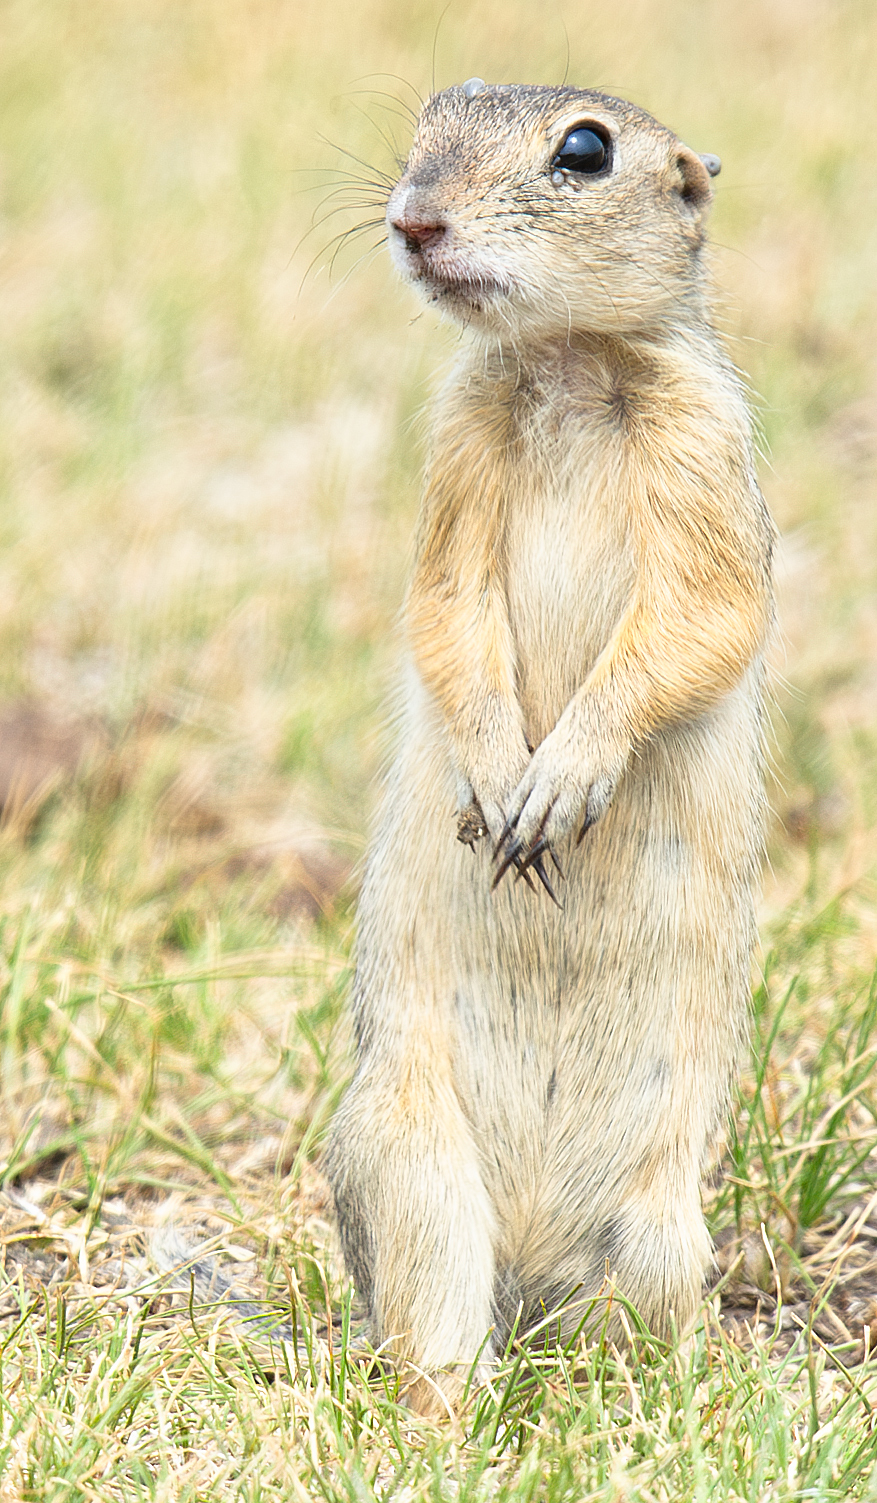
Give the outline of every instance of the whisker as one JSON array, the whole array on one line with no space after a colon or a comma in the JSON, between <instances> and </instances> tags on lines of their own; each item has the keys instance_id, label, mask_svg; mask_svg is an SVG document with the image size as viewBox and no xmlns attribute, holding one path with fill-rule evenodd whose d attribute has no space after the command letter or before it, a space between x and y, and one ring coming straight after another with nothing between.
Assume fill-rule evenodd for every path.
<instances>
[{"instance_id":1,"label":"whisker","mask_svg":"<svg viewBox=\"0 0 877 1503\"><path fill-rule=\"evenodd\" d=\"M324 136L320 134L318 138L326 145L347 157L368 172L373 172L389 189L394 186L395 178L389 174L385 173L355 153Z\"/></svg>"},{"instance_id":2,"label":"whisker","mask_svg":"<svg viewBox=\"0 0 877 1503\"><path fill-rule=\"evenodd\" d=\"M368 207L364 205L354 206L341 205L316 218L317 209L310 225L296 242L292 250L291 261L297 255L310 237L324 226L339 213L350 212L352 207ZM383 225L384 221L383 214L379 219L375 219L364 222L369 226ZM317 257L328 249L328 245L323 247L317 253ZM332 237L328 244L333 244L336 237ZM374 207L382 207L382 205L374 205Z\"/></svg>"},{"instance_id":3,"label":"whisker","mask_svg":"<svg viewBox=\"0 0 877 1503\"><path fill-rule=\"evenodd\" d=\"M393 180L386 182L381 178L371 178L347 172L340 172L335 175L340 179L336 186L340 188L347 186L380 193L386 195L387 191Z\"/></svg>"},{"instance_id":4,"label":"whisker","mask_svg":"<svg viewBox=\"0 0 877 1503\"><path fill-rule=\"evenodd\" d=\"M292 169L297 174L310 173L322 179L333 177L342 179L346 181L367 184L371 186L384 186L383 177L389 175L382 175L374 178L353 173L347 168L323 167ZM318 182L313 186L320 187L322 183ZM379 173L379 169L375 168L371 169ZM333 145L329 141L324 144Z\"/></svg>"},{"instance_id":5,"label":"whisker","mask_svg":"<svg viewBox=\"0 0 877 1503\"><path fill-rule=\"evenodd\" d=\"M447 13L453 4L453 0L447 0L447 3L440 14L437 21L433 39L432 55L431 82L431 91L434 95L436 91L436 62L438 38L441 26Z\"/></svg>"},{"instance_id":6,"label":"whisker","mask_svg":"<svg viewBox=\"0 0 877 1503\"><path fill-rule=\"evenodd\" d=\"M357 268L383 247L383 238L367 249L355 260L353 264L343 276L335 285L327 301L330 302L344 287Z\"/></svg>"},{"instance_id":7,"label":"whisker","mask_svg":"<svg viewBox=\"0 0 877 1503\"><path fill-rule=\"evenodd\" d=\"M385 212L387 201L386 195L379 198L357 197L348 196L336 201L337 193L327 197L314 208L311 223L322 222L329 217L341 212L358 213L370 210ZM322 220L318 221L317 216L323 208L326 212Z\"/></svg>"},{"instance_id":8,"label":"whisker","mask_svg":"<svg viewBox=\"0 0 877 1503\"><path fill-rule=\"evenodd\" d=\"M337 258L347 244L379 226L383 227L384 221L373 221L352 228L337 237L330 244L335 243L335 249L328 264L330 277L334 269ZM372 249L376 249L378 245L383 243L384 238L383 234Z\"/></svg>"},{"instance_id":9,"label":"whisker","mask_svg":"<svg viewBox=\"0 0 877 1503\"><path fill-rule=\"evenodd\" d=\"M303 237L296 249L300 248L300 246L311 234L329 224L331 220L338 215L349 211L347 206L339 206L323 215L320 219L315 221ZM385 216L381 215L381 217L359 222L363 226L374 226L383 225ZM341 235L350 231L340 231ZM359 226L349 227L354 229Z\"/></svg>"},{"instance_id":10,"label":"whisker","mask_svg":"<svg viewBox=\"0 0 877 1503\"><path fill-rule=\"evenodd\" d=\"M420 112L395 96L385 91L369 90L350 91L351 97L358 95L369 97L375 101L375 107L382 109L411 126L416 124ZM391 103L384 103L385 99Z\"/></svg>"},{"instance_id":11,"label":"whisker","mask_svg":"<svg viewBox=\"0 0 877 1503\"><path fill-rule=\"evenodd\" d=\"M346 243L371 230L384 227L384 219L373 220L350 228L331 237L327 243L320 246L309 263L303 274L300 285L300 291L317 265L324 261L329 252L332 251L327 267L330 277L334 269L335 261ZM383 244L386 237L382 234L376 241L374 249ZM295 254L300 248L302 242L298 243Z\"/></svg>"},{"instance_id":12,"label":"whisker","mask_svg":"<svg viewBox=\"0 0 877 1503\"><path fill-rule=\"evenodd\" d=\"M353 107L369 124L376 132L401 172L404 162L399 156L397 143L385 132L363 107L354 102Z\"/></svg>"},{"instance_id":13,"label":"whisker","mask_svg":"<svg viewBox=\"0 0 877 1503\"><path fill-rule=\"evenodd\" d=\"M568 80L571 56L570 49L570 42L569 33L565 18L561 15L560 17L563 27L566 45L566 57L563 75L561 82L561 87L565 87Z\"/></svg>"},{"instance_id":14,"label":"whisker","mask_svg":"<svg viewBox=\"0 0 877 1503\"><path fill-rule=\"evenodd\" d=\"M401 84L413 94L417 102L417 109L412 111L412 116L416 117L425 102L416 87L402 76L387 72L377 72L358 77L354 82L365 82L371 78L381 79L386 78ZM398 101L405 109L404 101ZM397 96L389 95L387 97L394 98Z\"/></svg>"},{"instance_id":15,"label":"whisker","mask_svg":"<svg viewBox=\"0 0 877 1503\"><path fill-rule=\"evenodd\" d=\"M347 194L353 202L368 204L386 203L387 199L386 191L382 186L377 197L368 196L379 192L377 188L362 186L354 182L340 183L326 193L324 201L328 202L343 194Z\"/></svg>"}]
</instances>

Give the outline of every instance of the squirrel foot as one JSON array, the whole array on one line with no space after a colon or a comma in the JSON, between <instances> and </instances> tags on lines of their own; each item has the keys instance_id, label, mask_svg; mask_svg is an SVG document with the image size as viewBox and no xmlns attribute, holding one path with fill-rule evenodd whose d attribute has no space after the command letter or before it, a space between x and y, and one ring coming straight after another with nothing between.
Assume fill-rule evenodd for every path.
<instances>
[{"instance_id":1,"label":"squirrel foot","mask_svg":"<svg viewBox=\"0 0 877 1503\"><path fill-rule=\"evenodd\" d=\"M489 834L489 829L480 805L477 799L473 798L469 805L457 814L457 839L474 851L477 842ZM531 866L554 901L558 902L543 867L541 859L541 851L537 851L534 855L525 860L516 856L511 859L516 869L516 880L523 879L532 892L536 890L528 871ZM551 856L559 872L563 875L556 857L552 851ZM492 888L496 886L498 878L493 881Z\"/></svg>"},{"instance_id":2,"label":"squirrel foot","mask_svg":"<svg viewBox=\"0 0 877 1503\"><path fill-rule=\"evenodd\" d=\"M571 834L580 823L578 841L607 811L625 768L631 748L619 738L610 738L602 727L594 727L594 710L573 701L537 750L511 799L509 812L493 853L498 865L494 887L511 867L536 870L545 853L552 854L555 843Z\"/></svg>"},{"instance_id":3,"label":"squirrel foot","mask_svg":"<svg viewBox=\"0 0 877 1503\"><path fill-rule=\"evenodd\" d=\"M555 892L545 867L543 857L548 854L561 879L565 876L558 857L545 838L540 836L529 850L525 852L521 842L513 841L501 856L503 846L512 833L512 827L507 821L494 851L494 858L500 862L492 883L494 891L511 866L516 869L516 882L522 878L532 887L532 883L529 879L529 870L533 870L550 898L559 908L563 907Z\"/></svg>"}]
</instances>

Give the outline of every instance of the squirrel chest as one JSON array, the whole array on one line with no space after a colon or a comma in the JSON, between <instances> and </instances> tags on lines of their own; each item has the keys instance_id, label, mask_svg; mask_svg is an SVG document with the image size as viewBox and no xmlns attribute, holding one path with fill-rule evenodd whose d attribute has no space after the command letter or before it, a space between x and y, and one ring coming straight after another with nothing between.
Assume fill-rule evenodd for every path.
<instances>
[{"instance_id":1,"label":"squirrel chest","mask_svg":"<svg viewBox=\"0 0 877 1503\"><path fill-rule=\"evenodd\" d=\"M628 605L635 578L634 546L625 504L623 470L625 439L588 387L559 405L528 403L519 420L519 439L508 467L508 484L499 542L504 568L509 620L514 646L518 693L531 745L540 743L579 684L584 681Z\"/></svg>"}]
</instances>

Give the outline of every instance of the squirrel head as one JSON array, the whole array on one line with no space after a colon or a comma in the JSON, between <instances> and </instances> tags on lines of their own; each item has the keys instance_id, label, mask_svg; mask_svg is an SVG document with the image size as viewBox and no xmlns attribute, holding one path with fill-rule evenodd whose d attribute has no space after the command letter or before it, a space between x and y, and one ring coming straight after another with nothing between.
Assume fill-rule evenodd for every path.
<instances>
[{"instance_id":1,"label":"squirrel head","mask_svg":"<svg viewBox=\"0 0 877 1503\"><path fill-rule=\"evenodd\" d=\"M506 342L584 332L625 335L676 321L700 301L704 224L711 197L710 179L719 169L718 157L702 158L641 109L608 95L566 87L490 85L474 79L432 96L422 110L404 172L389 198L386 217L392 257L402 276L445 315Z\"/></svg>"}]
</instances>

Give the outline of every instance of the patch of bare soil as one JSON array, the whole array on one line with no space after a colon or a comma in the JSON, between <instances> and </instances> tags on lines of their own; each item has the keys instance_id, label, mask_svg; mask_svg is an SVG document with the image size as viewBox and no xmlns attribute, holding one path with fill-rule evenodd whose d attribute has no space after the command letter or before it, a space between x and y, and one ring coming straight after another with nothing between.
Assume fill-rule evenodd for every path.
<instances>
[{"instance_id":1,"label":"patch of bare soil","mask_svg":"<svg viewBox=\"0 0 877 1503\"><path fill-rule=\"evenodd\" d=\"M833 1365L849 1369L874 1360L877 1349L877 1194L856 1203L839 1225L806 1231L796 1258L783 1248L775 1249L764 1231L739 1238L731 1227L717 1236L717 1280L714 1298L722 1328L737 1345L768 1348L771 1356L781 1360L795 1348L820 1347Z\"/></svg>"}]
</instances>

